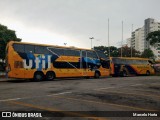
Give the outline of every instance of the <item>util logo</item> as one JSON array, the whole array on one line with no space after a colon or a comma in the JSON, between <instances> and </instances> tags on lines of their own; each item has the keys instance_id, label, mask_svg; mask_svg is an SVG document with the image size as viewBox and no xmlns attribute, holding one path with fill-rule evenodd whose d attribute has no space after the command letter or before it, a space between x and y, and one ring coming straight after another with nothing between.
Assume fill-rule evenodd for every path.
<instances>
[{"instance_id":1,"label":"util logo","mask_svg":"<svg viewBox=\"0 0 160 120\"><path fill-rule=\"evenodd\" d=\"M35 57L35 59L29 59L28 66L27 63L26 59L23 59L23 62L24 68L29 69L33 67L34 65L36 69L42 68L46 69L44 68L51 68L51 55L47 55L47 56L42 55L42 56ZM46 62L48 64L46 67Z\"/></svg>"}]
</instances>

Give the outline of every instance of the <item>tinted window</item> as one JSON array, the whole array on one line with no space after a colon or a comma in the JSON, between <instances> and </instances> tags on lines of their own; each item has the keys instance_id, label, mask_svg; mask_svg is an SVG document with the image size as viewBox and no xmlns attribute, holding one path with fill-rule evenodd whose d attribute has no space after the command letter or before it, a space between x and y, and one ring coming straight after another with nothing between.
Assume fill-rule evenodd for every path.
<instances>
[{"instance_id":1,"label":"tinted window","mask_svg":"<svg viewBox=\"0 0 160 120\"><path fill-rule=\"evenodd\" d=\"M35 46L35 53L38 54L49 54L49 52L46 46Z\"/></svg>"},{"instance_id":2,"label":"tinted window","mask_svg":"<svg viewBox=\"0 0 160 120\"><path fill-rule=\"evenodd\" d=\"M82 57L86 57L86 51L82 51Z\"/></svg>"},{"instance_id":3,"label":"tinted window","mask_svg":"<svg viewBox=\"0 0 160 120\"><path fill-rule=\"evenodd\" d=\"M69 56L80 56L80 52L77 50L68 49L64 49L64 55Z\"/></svg>"},{"instance_id":4,"label":"tinted window","mask_svg":"<svg viewBox=\"0 0 160 120\"><path fill-rule=\"evenodd\" d=\"M24 45L22 44L14 44L13 47L16 52L20 52L23 53L24 51Z\"/></svg>"},{"instance_id":5,"label":"tinted window","mask_svg":"<svg viewBox=\"0 0 160 120\"><path fill-rule=\"evenodd\" d=\"M48 48L50 51L50 53L55 54L59 56L65 55L64 54L64 49L58 48Z\"/></svg>"},{"instance_id":6,"label":"tinted window","mask_svg":"<svg viewBox=\"0 0 160 120\"><path fill-rule=\"evenodd\" d=\"M30 53L34 53L34 45L24 45L25 47L25 52L27 53L32 52Z\"/></svg>"},{"instance_id":7,"label":"tinted window","mask_svg":"<svg viewBox=\"0 0 160 120\"><path fill-rule=\"evenodd\" d=\"M102 52L100 51L96 51L98 55L99 58L102 58L107 60L108 59L106 55Z\"/></svg>"},{"instance_id":8,"label":"tinted window","mask_svg":"<svg viewBox=\"0 0 160 120\"><path fill-rule=\"evenodd\" d=\"M116 58L112 58L112 62L115 64L124 64L125 61L121 60L123 59Z\"/></svg>"},{"instance_id":9,"label":"tinted window","mask_svg":"<svg viewBox=\"0 0 160 120\"><path fill-rule=\"evenodd\" d=\"M112 58L113 63L116 64L138 64L136 65L140 64L138 65L144 64L148 64L148 61L146 60L134 60L124 59L116 58Z\"/></svg>"},{"instance_id":10,"label":"tinted window","mask_svg":"<svg viewBox=\"0 0 160 120\"><path fill-rule=\"evenodd\" d=\"M87 57L93 58L97 58L97 56L96 52L92 51L87 51Z\"/></svg>"}]
</instances>

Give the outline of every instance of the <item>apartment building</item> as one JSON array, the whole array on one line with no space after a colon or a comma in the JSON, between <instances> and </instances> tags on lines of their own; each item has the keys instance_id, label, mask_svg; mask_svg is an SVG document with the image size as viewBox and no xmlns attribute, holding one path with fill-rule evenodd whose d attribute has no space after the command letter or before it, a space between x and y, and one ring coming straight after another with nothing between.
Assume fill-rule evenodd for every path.
<instances>
[{"instance_id":1,"label":"apartment building","mask_svg":"<svg viewBox=\"0 0 160 120\"><path fill-rule=\"evenodd\" d=\"M143 52L144 50L144 43L145 45L144 40L144 27L136 29L134 32L132 32L131 42L130 45L129 45L129 41L128 40L130 39L127 39L127 44L128 46L133 46L131 47L135 49L138 51Z\"/></svg>"},{"instance_id":2,"label":"apartment building","mask_svg":"<svg viewBox=\"0 0 160 120\"><path fill-rule=\"evenodd\" d=\"M146 19L144 21L144 26L141 28L139 28L132 32L131 38L131 42L130 44L132 47L133 48L141 52L142 52L146 49L151 48L155 55L155 57L158 61L159 59L160 61L160 43L158 43L154 46L150 46L149 41L146 41L146 40L148 33L155 31L156 31L160 30L160 22L158 22L154 19L150 18ZM129 43L128 41L127 43Z\"/></svg>"}]
</instances>

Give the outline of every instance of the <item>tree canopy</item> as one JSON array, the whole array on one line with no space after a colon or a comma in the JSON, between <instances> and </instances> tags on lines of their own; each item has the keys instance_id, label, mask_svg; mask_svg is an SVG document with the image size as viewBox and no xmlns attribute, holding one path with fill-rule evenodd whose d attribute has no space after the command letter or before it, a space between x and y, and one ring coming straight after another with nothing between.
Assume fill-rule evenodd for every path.
<instances>
[{"instance_id":1,"label":"tree canopy","mask_svg":"<svg viewBox=\"0 0 160 120\"><path fill-rule=\"evenodd\" d=\"M146 58L154 58L154 54L152 50L150 49L145 49L141 55L141 57Z\"/></svg>"},{"instance_id":2,"label":"tree canopy","mask_svg":"<svg viewBox=\"0 0 160 120\"><path fill-rule=\"evenodd\" d=\"M8 27L0 24L0 50L1 54L0 55L0 59L4 59L5 57L5 49L8 42L12 40L13 41L21 41L21 40L19 37L18 39L14 30L12 30L8 29Z\"/></svg>"},{"instance_id":3,"label":"tree canopy","mask_svg":"<svg viewBox=\"0 0 160 120\"><path fill-rule=\"evenodd\" d=\"M119 50L119 56L121 56L121 48L122 48L122 57L131 57L131 47L128 47L127 45L122 47L117 49ZM136 50L133 48L132 49L132 57L139 57L140 56L140 52Z\"/></svg>"},{"instance_id":4,"label":"tree canopy","mask_svg":"<svg viewBox=\"0 0 160 120\"><path fill-rule=\"evenodd\" d=\"M96 50L97 50L101 51L107 55L108 57L109 55L109 48L110 50L110 56L113 57L120 57L121 55L121 48L113 47L115 46L110 46L110 48L103 46L98 46L93 48ZM131 48L127 46L123 46L125 47L122 47L122 56L125 57L131 57ZM140 56L140 52L135 50L136 49L132 49L132 57L139 57Z\"/></svg>"},{"instance_id":5,"label":"tree canopy","mask_svg":"<svg viewBox=\"0 0 160 120\"><path fill-rule=\"evenodd\" d=\"M149 33L146 39L148 41L150 41L150 45L152 45L152 46L156 44L156 43L160 43L160 31L156 31Z\"/></svg>"},{"instance_id":6,"label":"tree canopy","mask_svg":"<svg viewBox=\"0 0 160 120\"><path fill-rule=\"evenodd\" d=\"M109 47L101 46L97 46L93 48L96 50L97 50L101 51L107 55L108 57L109 55L109 48L110 50L110 56L115 57L117 57L119 53L118 52L118 48L114 47L115 46L110 46L110 49Z\"/></svg>"}]
</instances>

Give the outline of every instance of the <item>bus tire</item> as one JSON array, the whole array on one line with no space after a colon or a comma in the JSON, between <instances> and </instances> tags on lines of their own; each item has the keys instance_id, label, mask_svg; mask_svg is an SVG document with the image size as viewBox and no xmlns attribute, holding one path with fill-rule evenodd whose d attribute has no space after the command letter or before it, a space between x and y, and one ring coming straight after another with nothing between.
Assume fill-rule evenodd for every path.
<instances>
[{"instance_id":1,"label":"bus tire","mask_svg":"<svg viewBox=\"0 0 160 120\"><path fill-rule=\"evenodd\" d=\"M46 79L49 80L54 80L55 76L55 73L52 71L48 71L46 74Z\"/></svg>"},{"instance_id":2,"label":"bus tire","mask_svg":"<svg viewBox=\"0 0 160 120\"><path fill-rule=\"evenodd\" d=\"M95 79L96 77L96 79L100 77L100 72L98 71L96 71L94 77Z\"/></svg>"},{"instance_id":3,"label":"bus tire","mask_svg":"<svg viewBox=\"0 0 160 120\"><path fill-rule=\"evenodd\" d=\"M43 72L38 71L34 73L34 81L42 81L44 79L44 75Z\"/></svg>"},{"instance_id":4,"label":"bus tire","mask_svg":"<svg viewBox=\"0 0 160 120\"><path fill-rule=\"evenodd\" d=\"M150 71L148 69L146 72L147 77L148 76L150 75Z\"/></svg>"}]
</instances>

